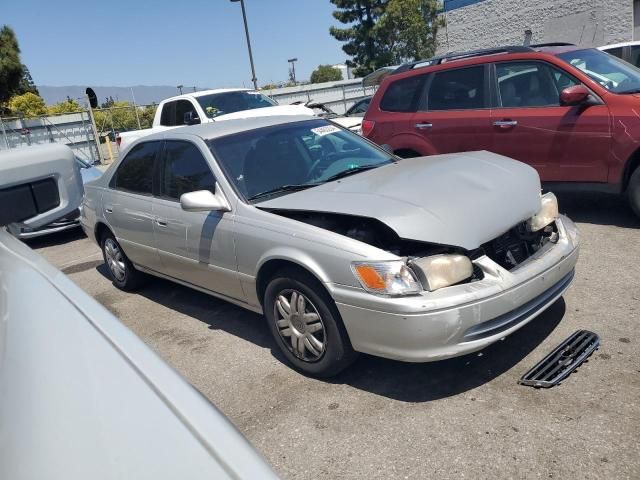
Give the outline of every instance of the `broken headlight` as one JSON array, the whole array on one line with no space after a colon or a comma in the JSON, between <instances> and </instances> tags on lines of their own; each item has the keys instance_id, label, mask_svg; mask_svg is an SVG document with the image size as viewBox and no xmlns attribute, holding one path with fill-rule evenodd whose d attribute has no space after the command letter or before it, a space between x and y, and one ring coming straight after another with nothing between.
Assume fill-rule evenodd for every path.
<instances>
[{"instance_id":1,"label":"broken headlight","mask_svg":"<svg viewBox=\"0 0 640 480\"><path fill-rule=\"evenodd\" d=\"M549 192L541 196L541 207L539 211L527 221L527 226L528 230L534 232L540 230L554 221L559 217L559 212L557 198L553 193Z\"/></svg>"},{"instance_id":2,"label":"broken headlight","mask_svg":"<svg viewBox=\"0 0 640 480\"><path fill-rule=\"evenodd\" d=\"M426 290L433 291L437 289L456 284L470 278L473 274L473 266L471 260L466 256L459 254L440 254L427 257L418 258L411 261L411 265Z\"/></svg>"},{"instance_id":3,"label":"broken headlight","mask_svg":"<svg viewBox=\"0 0 640 480\"><path fill-rule=\"evenodd\" d=\"M418 293L423 290L421 285L415 275L403 260L392 260L394 261L370 262L356 262L352 264L352 269L356 277L364 289L370 292L385 295L405 295Z\"/></svg>"}]
</instances>

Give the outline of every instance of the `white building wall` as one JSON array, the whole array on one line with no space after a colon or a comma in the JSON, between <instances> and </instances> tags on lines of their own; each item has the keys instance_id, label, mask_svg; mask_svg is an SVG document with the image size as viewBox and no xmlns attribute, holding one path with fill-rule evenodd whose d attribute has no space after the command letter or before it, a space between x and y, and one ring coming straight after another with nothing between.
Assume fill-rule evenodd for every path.
<instances>
[{"instance_id":1,"label":"white building wall","mask_svg":"<svg viewBox=\"0 0 640 480\"><path fill-rule=\"evenodd\" d=\"M634 32L634 0L486 0L446 12L446 26L441 28L438 37L438 54L504 45L522 45L526 30L530 29L532 33L532 43L555 42L568 42L586 46L599 46L612 43L632 40Z\"/></svg>"}]
</instances>

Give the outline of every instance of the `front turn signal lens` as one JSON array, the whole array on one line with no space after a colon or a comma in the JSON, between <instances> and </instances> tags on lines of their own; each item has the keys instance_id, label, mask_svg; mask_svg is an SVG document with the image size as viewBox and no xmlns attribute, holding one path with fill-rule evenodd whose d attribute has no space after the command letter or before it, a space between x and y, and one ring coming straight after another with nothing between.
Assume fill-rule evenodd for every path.
<instances>
[{"instance_id":1,"label":"front turn signal lens","mask_svg":"<svg viewBox=\"0 0 640 480\"><path fill-rule=\"evenodd\" d=\"M541 196L541 207L539 211L527 221L528 230L534 232L543 228L558 219L559 215L559 210L557 198L553 193L549 192Z\"/></svg>"},{"instance_id":2,"label":"front turn signal lens","mask_svg":"<svg viewBox=\"0 0 640 480\"><path fill-rule=\"evenodd\" d=\"M364 289L370 292L385 295L403 295L419 293L422 289L421 285L409 267L402 260L397 261L370 262L357 262L352 265L352 269L356 277Z\"/></svg>"}]
</instances>

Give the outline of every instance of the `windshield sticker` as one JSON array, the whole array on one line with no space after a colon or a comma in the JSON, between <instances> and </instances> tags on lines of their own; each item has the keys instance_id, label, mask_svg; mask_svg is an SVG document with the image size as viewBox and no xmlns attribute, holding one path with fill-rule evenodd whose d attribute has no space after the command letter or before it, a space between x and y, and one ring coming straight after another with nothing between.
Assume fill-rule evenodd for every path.
<instances>
[{"instance_id":1,"label":"windshield sticker","mask_svg":"<svg viewBox=\"0 0 640 480\"><path fill-rule=\"evenodd\" d=\"M325 125L327 126L323 126L311 129L312 130L310 131L319 136L324 136L333 133L339 132L341 130L340 129L332 125Z\"/></svg>"}]
</instances>

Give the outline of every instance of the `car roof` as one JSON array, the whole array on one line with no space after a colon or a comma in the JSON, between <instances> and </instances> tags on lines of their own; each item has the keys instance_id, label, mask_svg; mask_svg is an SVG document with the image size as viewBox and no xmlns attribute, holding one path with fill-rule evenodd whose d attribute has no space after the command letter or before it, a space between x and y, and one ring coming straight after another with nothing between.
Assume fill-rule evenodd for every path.
<instances>
[{"instance_id":1,"label":"car roof","mask_svg":"<svg viewBox=\"0 0 640 480\"><path fill-rule=\"evenodd\" d=\"M186 136L195 136L207 140L256 129L260 128L311 120L322 120L321 118L309 115L279 115L275 116L268 116L248 118L243 118L218 121L191 126L178 127L142 137L141 140L145 141L185 137Z\"/></svg>"},{"instance_id":2,"label":"car roof","mask_svg":"<svg viewBox=\"0 0 640 480\"><path fill-rule=\"evenodd\" d=\"M640 45L640 41L626 41L628 42L624 42L597 47L600 50L606 50L610 49L623 47L628 46L636 46Z\"/></svg>"},{"instance_id":3,"label":"car roof","mask_svg":"<svg viewBox=\"0 0 640 480\"><path fill-rule=\"evenodd\" d=\"M195 92L189 92L179 95L167 98L164 102L177 100L188 98L196 98L202 96L213 94L232 92L247 91L253 91L246 88L221 88L219 89L215 89L203 90Z\"/></svg>"}]
</instances>

